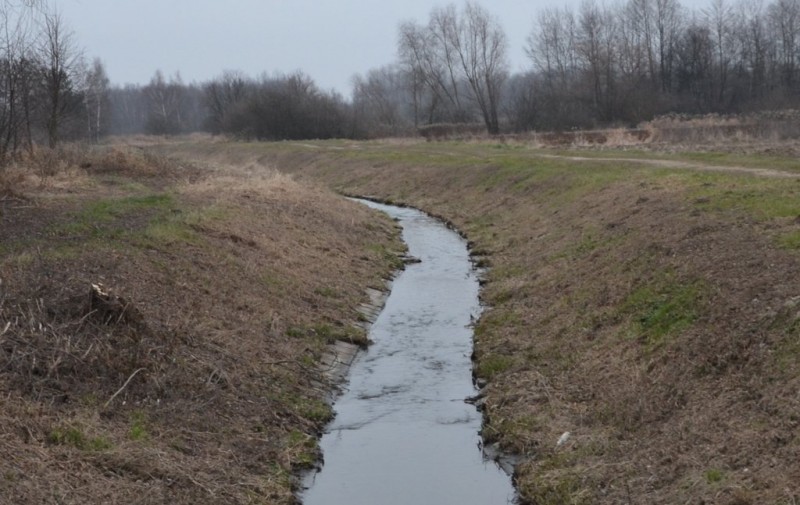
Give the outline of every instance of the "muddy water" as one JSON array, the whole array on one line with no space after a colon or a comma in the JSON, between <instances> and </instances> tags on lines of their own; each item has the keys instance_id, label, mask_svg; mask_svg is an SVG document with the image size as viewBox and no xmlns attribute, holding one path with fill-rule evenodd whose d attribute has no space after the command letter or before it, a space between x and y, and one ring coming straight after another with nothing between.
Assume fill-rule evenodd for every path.
<instances>
[{"instance_id":1,"label":"muddy water","mask_svg":"<svg viewBox=\"0 0 800 505\"><path fill-rule=\"evenodd\" d=\"M471 381L471 318L479 314L478 281L470 263L465 242L456 234L437 221L416 210L367 203L399 220L411 255L420 259L422 263L410 265L394 282L384 309L370 330L370 337L375 343L353 365L345 393L335 402L336 417L321 440L325 466L307 484L309 488L301 495L305 505L411 505L415 504L500 505L513 502L515 496L509 477L482 454L478 433L481 423L480 412L463 400L476 393Z\"/></svg>"}]
</instances>

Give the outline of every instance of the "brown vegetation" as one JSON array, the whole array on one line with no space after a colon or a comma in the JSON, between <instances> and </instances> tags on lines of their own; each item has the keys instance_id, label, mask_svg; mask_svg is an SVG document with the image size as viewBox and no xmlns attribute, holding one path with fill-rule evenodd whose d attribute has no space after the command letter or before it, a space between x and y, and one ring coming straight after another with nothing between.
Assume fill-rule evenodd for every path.
<instances>
[{"instance_id":1,"label":"brown vegetation","mask_svg":"<svg viewBox=\"0 0 800 505\"><path fill-rule=\"evenodd\" d=\"M562 159L513 145L445 144L318 144L314 150L298 145L247 145L172 147L171 151L236 160L262 160L303 177L321 180L343 191L408 203L446 217L469 235L474 249L491 268L483 296L489 307L477 325L476 373L488 380L485 437L524 457L515 477L524 501L532 503L718 503L737 504L794 503L800 499L799 391L800 274L798 177L759 177L749 174L659 168L633 160L604 161L590 151L582 161ZM777 158L772 161L792 175L798 173L797 163ZM563 432L572 433L566 443L556 447Z\"/></svg>"},{"instance_id":2,"label":"brown vegetation","mask_svg":"<svg viewBox=\"0 0 800 505\"><path fill-rule=\"evenodd\" d=\"M0 203L0 499L1 503L292 503L297 470L316 462L316 434L331 413L326 402L330 388L316 364L329 343L339 339L359 340L357 305L366 298L366 286L380 287L395 263L395 225L362 207L259 166L228 168L173 163L137 150L115 148L61 153L49 169L50 151L39 153L4 170Z\"/></svg>"},{"instance_id":3,"label":"brown vegetation","mask_svg":"<svg viewBox=\"0 0 800 505\"><path fill-rule=\"evenodd\" d=\"M691 153L706 152L711 153L732 152L744 154L795 155L798 151L798 138L800 140L799 111L789 109L745 114L711 115L668 114L640 124L637 128L619 128L533 132L489 136L483 131L446 125L431 125L431 129L420 127L420 134L428 140L448 141L495 142L521 147L590 150L616 150L620 149L672 153Z\"/></svg>"}]
</instances>

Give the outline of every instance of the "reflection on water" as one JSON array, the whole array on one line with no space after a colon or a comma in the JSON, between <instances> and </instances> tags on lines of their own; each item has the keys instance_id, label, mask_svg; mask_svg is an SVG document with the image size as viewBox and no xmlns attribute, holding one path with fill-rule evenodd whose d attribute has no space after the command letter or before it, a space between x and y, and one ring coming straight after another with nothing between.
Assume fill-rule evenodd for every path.
<instances>
[{"instance_id":1,"label":"reflection on water","mask_svg":"<svg viewBox=\"0 0 800 505\"><path fill-rule=\"evenodd\" d=\"M410 255L421 259L421 263L411 265L396 279L384 309L370 330L370 338L376 343L353 364L346 390L335 405L336 417L321 440L325 462L322 471L314 476L302 498L305 505L411 505L415 504L500 505L513 502L514 492L509 478L494 462L485 460L480 450L480 415L473 406L464 403L464 399L476 393L471 381L472 332L469 326L471 319L479 314L478 281L470 263L465 241L437 221L416 210L366 203L399 219Z\"/></svg>"}]
</instances>

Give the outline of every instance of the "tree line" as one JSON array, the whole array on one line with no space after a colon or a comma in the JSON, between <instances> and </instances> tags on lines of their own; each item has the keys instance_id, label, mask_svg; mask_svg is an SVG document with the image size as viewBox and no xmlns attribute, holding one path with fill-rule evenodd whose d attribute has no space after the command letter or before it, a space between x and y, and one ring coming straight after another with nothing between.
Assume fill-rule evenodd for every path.
<instances>
[{"instance_id":1,"label":"tree line","mask_svg":"<svg viewBox=\"0 0 800 505\"><path fill-rule=\"evenodd\" d=\"M497 21L486 11L469 1L460 10L453 6L434 10L426 23L406 22L399 28L398 61L354 79L354 101L369 124L366 131L395 134L414 130L425 124L481 122L490 133L498 131L555 130L617 125L631 126L665 113L721 114L794 108L800 103L800 0L775 0L767 4L757 0L713 0L703 9L689 9L676 0L629 0L610 5L593 0L585 0L577 9L566 7L544 9L538 13L524 48L531 64L528 71L511 75L508 71L505 37Z\"/></svg>"},{"instance_id":2,"label":"tree line","mask_svg":"<svg viewBox=\"0 0 800 505\"><path fill-rule=\"evenodd\" d=\"M552 9L541 12L535 29L528 40L527 51L534 67L530 73L517 79L517 87L535 89L535 95L516 97L517 126L560 128L616 123L633 124L667 112L698 113L734 113L797 107L800 63L800 0L775 0L771 3L749 0L732 3L727 0L712 0L707 8L690 10L675 0L629 0L616 6L603 6L594 2L584 2L578 10Z\"/></svg>"},{"instance_id":3,"label":"tree line","mask_svg":"<svg viewBox=\"0 0 800 505\"><path fill-rule=\"evenodd\" d=\"M62 139L85 138L99 139L105 129L108 105L106 91L110 83L100 60L87 64L73 32L67 27L58 11L37 0L0 0L0 163L15 153L25 149L30 150L37 144L55 147Z\"/></svg>"},{"instance_id":4,"label":"tree line","mask_svg":"<svg viewBox=\"0 0 800 505\"><path fill-rule=\"evenodd\" d=\"M612 5L586 0L577 8L551 8L539 11L524 48L531 64L527 72L509 73L507 37L496 17L474 2L435 8L426 20L409 20L398 26L396 61L353 77L351 99L319 88L311 77L301 72L253 77L230 70L207 82L185 84L178 73L167 77L159 70L146 85L112 86L100 60L88 64L76 39L56 11L40 0L0 0L0 159L35 145L55 146L63 139L97 140L104 135L143 133L165 135L202 131L252 139L365 138L441 131L486 132L575 129L612 125L634 125L665 113L734 113L795 108L800 100L800 0L738 0L712 0L705 9L689 8L674 0L625 0Z\"/></svg>"}]
</instances>

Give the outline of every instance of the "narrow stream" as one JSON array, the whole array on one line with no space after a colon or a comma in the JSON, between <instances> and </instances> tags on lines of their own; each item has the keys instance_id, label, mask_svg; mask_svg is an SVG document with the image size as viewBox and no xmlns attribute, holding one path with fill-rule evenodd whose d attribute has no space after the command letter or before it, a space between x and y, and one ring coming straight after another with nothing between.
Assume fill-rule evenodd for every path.
<instances>
[{"instance_id":1,"label":"narrow stream","mask_svg":"<svg viewBox=\"0 0 800 505\"><path fill-rule=\"evenodd\" d=\"M394 282L391 293L382 312L370 330L370 338L375 342L352 366L346 392L335 402L336 417L320 441L325 463L322 470L313 477L302 497L304 505L412 505L417 504L456 505L498 505L514 503L515 494L509 477L492 461L486 459L480 449L481 414L463 400L477 393L471 381L472 319L479 315L478 281L469 259L466 242L440 222L416 210L365 202L399 220L410 255L420 259L422 263L409 265Z\"/></svg>"}]
</instances>

